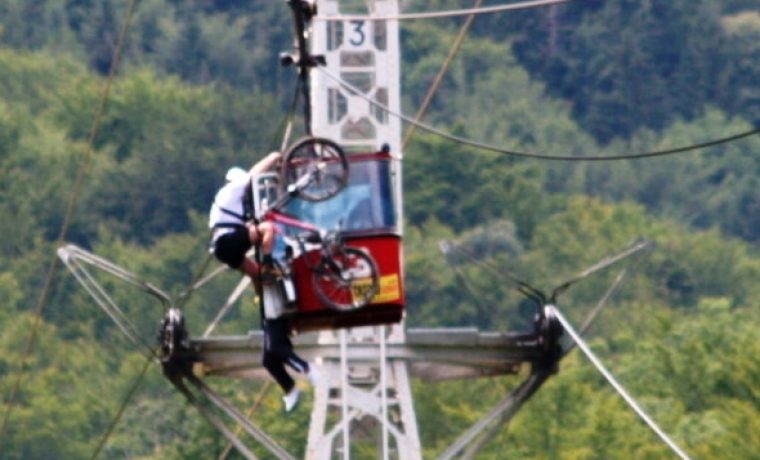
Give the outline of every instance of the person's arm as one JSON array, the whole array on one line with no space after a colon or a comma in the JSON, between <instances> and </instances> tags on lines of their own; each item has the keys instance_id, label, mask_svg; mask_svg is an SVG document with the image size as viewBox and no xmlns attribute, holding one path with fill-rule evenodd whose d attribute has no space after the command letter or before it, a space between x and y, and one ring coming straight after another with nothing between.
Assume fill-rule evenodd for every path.
<instances>
[{"instance_id":1,"label":"person's arm","mask_svg":"<svg viewBox=\"0 0 760 460\"><path fill-rule=\"evenodd\" d=\"M258 174L262 173L274 167L276 163L280 160L281 156L280 152L272 152L251 167L249 171L250 176L254 176Z\"/></svg>"}]
</instances>

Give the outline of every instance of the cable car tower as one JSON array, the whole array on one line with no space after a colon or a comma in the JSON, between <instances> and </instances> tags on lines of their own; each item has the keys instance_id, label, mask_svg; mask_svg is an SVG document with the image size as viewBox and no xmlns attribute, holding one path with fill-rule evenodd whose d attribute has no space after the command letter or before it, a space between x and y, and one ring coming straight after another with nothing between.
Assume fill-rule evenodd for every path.
<instances>
[{"instance_id":1,"label":"cable car tower","mask_svg":"<svg viewBox=\"0 0 760 460\"><path fill-rule=\"evenodd\" d=\"M412 401L408 370L404 362L388 358L388 342L398 346L405 342L403 323L321 331L317 343L334 348L333 354L320 356L326 381L316 389L308 438L307 459L334 459L338 453L349 459L352 434L369 431L378 435L379 458L389 458L391 445L396 453L394 458L421 459L421 450ZM400 111L399 36L397 21L353 21L315 21L311 30L311 53L324 57L324 69L351 83L363 93L364 98L330 80L318 69L311 69L311 119L313 132L335 141L350 153L390 152L390 173L395 227L392 231L400 237L402 231L401 120L367 101L367 97L394 111ZM380 16L392 16L398 13L398 0L371 0L367 4L371 13ZM339 0L319 1L320 16L339 16L342 12ZM403 264L397 275L403 282ZM328 420L338 420L331 427ZM354 429L362 424L362 430Z\"/></svg>"},{"instance_id":2,"label":"cable car tower","mask_svg":"<svg viewBox=\"0 0 760 460\"><path fill-rule=\"evenodd\" d=\"M403 306L403 261L400 245L371 253L395 253L400 260L382 278L376 301L365 307L366 317L347 317L318 311L320 323L294 316L297 329L322 329L316 334L301 335L294 340L299 354L311 361L321 362L323 380L315 389L306 453L308 460L350 459L353 441L369 442L377 447L377 459L423 460L410 383L412 377L433 381L460 378L475 378L517 373L525 362L533 364L532 376L452 445L441 458L453 458L469 448L467 455L472 457L487 440L486 432L497 430L555 370L560 351L556 340L562 328L542 313L535 330L527 333L485 333L472 328L406 330L401 316L373 314L385 300L393 300ZM402 160L400 119L390 113L400 113L400 53L398 20L372 20L372 16L389 18L398 15L398 0L369 0L367 19L329 19L343 14L339 0L321 0L319 6L320 21L309 22L312 4L291 0L295 23L297 52L282 59L285 64L298 66L307 95L307 133L336 141L355 159L377 152L389 155L393 215L391 233L400 240L402 228ZM241 337L191 339L191 347L205 375L262 378L258 354L250 352L263 342L259 333ZM370 240L358 238L359 244L371 244Z\"/></svg>"},{"instance_id":3,"label":"cable car tower","mask_svg":"<svg viewBox=\"0 0 760 460\"><path fill-rule=\"evenodd\" d=\"M301 357L319 364L322 378L316 383L305 457L309 460L351 459L354 442L376 446L378 459L423 460L410 382L411 377L431 381L478 378L514 374L529 367L528 377L462 434L438 458L444 459L473 457L557 369L559 361L574 345L559 340L567 332L588 356L593 356L556 307L557 297L574 283L648 247L650 242L640 240L617 254L605 258L557 287L548 296L506 272L499 273L500 281L512 286L534 302L536 311L532 330L520 332L483 332L473 328L406 329L403 322L405 306L402 241L402 164L400 108L400 53L398 20L398 0L366 0L367 19L345 19L339 0L320 0L318 19L314 2L289 0L296 32L296 53L282 56L282 63L297 66L303 92L307 134L333 140L348 153L352 166L348 188L369 191L370 205L360 202L360 209L373 211L373 226L345 230L347 243L367 249L377 260L380 272L379 289L369 304L353 312L335 312L309 299L301 299L292 323L300 333L293 342ZM258 458L228 425L235 423L275 458L286 460L295 458L243 413L219 396L205 381L220 377L270 380L262 365L263 335L259 330L240 336L213 336L215 326L248 285L245 276L201 337L188 337L178 302L152 284L114 264L71 244L57 250L61 259L99 305L136 345L140 345L128 318L88 270L93 266L155 296L167 307L160 338L164 374L187 399L247 460ZM654 424L616 382L598 365L605 377L661 438L682 458L688 458ZM580 330L585 330L618 285L626 271L622 271ZM453 266L455 253L465 254L457 245L443 241L440 248ZM351 192L342 197L348 201L358 195ZM156 353L148 346L147 357Z\"/></svg>"}]
</instances>

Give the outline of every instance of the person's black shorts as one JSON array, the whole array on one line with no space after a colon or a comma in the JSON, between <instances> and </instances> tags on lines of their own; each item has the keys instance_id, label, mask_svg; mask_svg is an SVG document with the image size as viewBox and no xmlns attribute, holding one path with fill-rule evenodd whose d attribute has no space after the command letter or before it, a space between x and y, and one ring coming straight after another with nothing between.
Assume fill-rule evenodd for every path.
<instances>
[{"instance_id":1,"label":"person's black shorts","mask_svg":"<svg viewBox=\"0 0 760 460\"><path fill-rule=\"evenodd\" d=\"M245 255L252 246L249 237L247 228L242 227L235 227L232 231L219 236L216 240L214 246L214 254L217 259L234 269L238 269L243 262Z\"/></svg>"}]
</instances>

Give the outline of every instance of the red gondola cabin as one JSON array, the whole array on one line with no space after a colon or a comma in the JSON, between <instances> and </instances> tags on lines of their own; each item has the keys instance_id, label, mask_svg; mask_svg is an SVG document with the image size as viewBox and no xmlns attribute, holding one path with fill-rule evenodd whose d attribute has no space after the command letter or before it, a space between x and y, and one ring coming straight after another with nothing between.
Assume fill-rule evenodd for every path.
<instances>
[{"instance_id":1,"label":"red gondola cabin","mask_svg":"<svg viewBox=\"0 0 760 460\"><path fill-rule=\"evenodd\" d=\"M403 250L398 208L399 204L393 181L392 157L387 151L370 154L354 154L348 156L350 166L347 186L336 195L324 201L308 201L294 196L281 211L295 220L308 223L322 229L330 230L340 228L343 239L348 246L362 249L369 253L375 261L379 270L379 289L368 305L355 310L338 311L325 306L316 295L311 280L311 274L301 259L294 259L291 267L296 296L296 308L285 314L290 315L292 328L298 331L342 328L397 323L403 318L405 304ZM254 197L258 209L266 209L266 204L274 202L281 192L276 175L266 174L258 178L254 187ZM283 238L278 238L275 255L284 251ZM278 232L286 234L293 229L279 223Z\"/></svg>"}]
</instances>

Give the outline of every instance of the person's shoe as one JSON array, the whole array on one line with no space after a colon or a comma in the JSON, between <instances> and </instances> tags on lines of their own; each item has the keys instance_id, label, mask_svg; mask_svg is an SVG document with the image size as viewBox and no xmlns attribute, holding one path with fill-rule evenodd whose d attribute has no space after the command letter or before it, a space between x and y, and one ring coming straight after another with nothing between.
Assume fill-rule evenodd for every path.
<instances>
[{"instance_id":1,"label":"person's shoe","mask_svg":"<svg viewBox=\"0 0 760 460\"><path fill-rule=\"evenodd\" d=\"M300 391L295 387L282 398L284 403L285 412L288 413L292 411L297 405L299 401L300 397Z\"/></svg>"},{"instance_id":2,"label":"person's shoe","mask_svg":"<svg viewBox=\"0 0 760 460\"><path fill-rule=\"evenodd\" d=\"M266 264L262 264L260 271L261 282L264 284L274 284L282 275L282 271L278 267L271 265Z\"/></svg>"}]
</instances>

